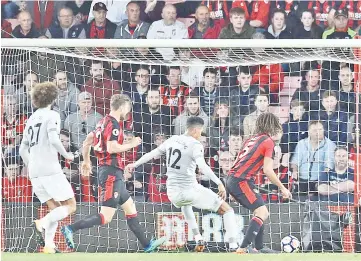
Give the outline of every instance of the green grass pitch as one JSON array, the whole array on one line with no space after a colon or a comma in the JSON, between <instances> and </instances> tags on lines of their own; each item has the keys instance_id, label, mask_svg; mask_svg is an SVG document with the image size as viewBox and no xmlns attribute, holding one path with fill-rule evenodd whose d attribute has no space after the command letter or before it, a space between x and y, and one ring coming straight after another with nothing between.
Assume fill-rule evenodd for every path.
<instances>
[{"instance_id":1,"label":"green grass pitch","mask_svg":"<svg viewBox=\"0 0 361 261\"><path fill-rule=\"evenodd\" d=\"M11 253L2 253L2 260L5 261L79 261L83 260L90 261L341 261L361 261L361 254L315 254L311 253L303 254L251 254L239 255L232 253L213 253L209 254L203 253L156 253L146 254L142 253L134 254L129 254L115 253L115 254L99 253L95 254L89 253L53 254L53 255L39 253L37 254L29 254L21 253L23 254Z\"/></svg>"}]
</instances>

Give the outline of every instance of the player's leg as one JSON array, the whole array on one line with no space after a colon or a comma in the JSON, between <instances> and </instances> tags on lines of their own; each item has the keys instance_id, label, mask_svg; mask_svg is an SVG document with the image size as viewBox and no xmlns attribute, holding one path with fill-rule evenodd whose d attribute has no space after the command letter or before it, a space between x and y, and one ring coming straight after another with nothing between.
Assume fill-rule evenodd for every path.
<instances>
[{"instance_id":1,"label":"player's leg","mask_svg":"<svg viewBox=\"0 0 361 261\"><path fill-rule=\"evenodd\" d=\"M252 210L254 215L250 222L243 241L238 252L243 253L249 252L253 250L249 247L255 240L258 234L261 232L257 239L258 243L263 236L263 223L268 217L268 211L260 194L255 192L253 183L249 181L245 181L239 182L236 180L229 179L227 182L227 189L234 199L242 205L248 209Z\"/></svg>"},{"instance_id":2,"label":"player's leg","mask_svg":"<svg viewBox=\"0 0 361 261\"><path fill-rule=\"evenodd\" d=\"M233 210L230 205L225 202L215 193L209 189L208 189L198 184L195 188L196 193L194 203L193 201L193 206L197 208L211 210L218 213L218 214L223 215L224 223L225 228L228 235L230 249L235 249L238 247L237 238L237 234L238 229L237 227L235 215Z\"/></svg>"},{"instance_id":3,"label":"player's leg","mask_svg":"<svg viewBox=\"0 0 361 261\"><path fill-rule=\"evenodd\" d=\"M118 201L125 214L127 224L129 228L141 243L143 247L145 252L151 252L156 249L166 241L165 237L158 239L150 239L146 237L145 229L142 225L141 227L137 213L136 207L133 200L130 196L123 181L124 180L119 180L119 185L117 186L118 190L117 190L119 197Z\"/></svg>"}]
</instances>

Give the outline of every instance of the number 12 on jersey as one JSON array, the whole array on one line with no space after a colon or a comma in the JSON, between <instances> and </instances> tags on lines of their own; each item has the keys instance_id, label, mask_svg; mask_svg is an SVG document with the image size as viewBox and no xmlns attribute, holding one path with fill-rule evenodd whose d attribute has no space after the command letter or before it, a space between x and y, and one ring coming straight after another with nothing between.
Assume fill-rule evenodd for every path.
<instances>
[{"instance_id":1,"label":"number 12 on jersey","mask_svg":"<svg viewBox=\"0 0 361 261\"><path fill-rule=\"evenodd\" d=\"M168 150L168 158L167 167L173 168L176 169L180 169L180 166L178 165L177 164L181 158L181 151L178 149L174 149L174 151L172 147L171 146Z\"/></svg>"}]
</instances>

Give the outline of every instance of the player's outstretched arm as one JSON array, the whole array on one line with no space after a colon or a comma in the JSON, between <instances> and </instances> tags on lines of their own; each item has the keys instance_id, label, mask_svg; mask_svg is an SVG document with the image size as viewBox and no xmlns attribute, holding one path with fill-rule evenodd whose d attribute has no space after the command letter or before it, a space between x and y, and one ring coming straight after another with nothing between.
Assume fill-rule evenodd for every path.
<instances>
[{"instance_id":1,"label":"player's outstretched arm","mask_svg":"<svg viewBox=\"0 0 361 261\"><path fill-rule=\"evenodd\" d=\"M263 170L265 175L267 176L270 181L280 189L282 193L284 198L292 198L292 194L290 192L281 182L277 176L273 169L273 159L269 157L265 157L264 160Z\"/></svg>"},{"instance_id":2,"label":"player's outstretched arm","mask_svg":"<svg viewBox=\"0 0 361 261\"><path fill-rule=\"evenodd\" d=\"M158 157L162 155L163 154L162 150L159 149L159 147L151 151L150 152L145 154L139 159L135 162L126 166L126 169L130 172L131 172L136 168L141 165L146 163L156 157Z\"/></svg>"},{"instance_id":3,"label":"player's outstretched arm","mask_svg":"<svg viewBox=\"0 0 361 261\"><path fill-rule=\"evenodd\" d=\"M29 158L29 144L28 140L24 137L23 138L19 149L19 153L22 159L26 166L27 164L28 166Z\"/></svg>"}]
</instances>

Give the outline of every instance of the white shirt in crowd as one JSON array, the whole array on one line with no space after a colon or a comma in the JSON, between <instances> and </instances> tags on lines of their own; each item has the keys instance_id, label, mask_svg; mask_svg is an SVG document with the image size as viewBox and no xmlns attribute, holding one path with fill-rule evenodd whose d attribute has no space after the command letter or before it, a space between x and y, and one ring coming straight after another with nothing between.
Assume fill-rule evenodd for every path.
<instances>
[{"instance_id":1,"label":"white shirt in crowd","mask_svg":"<svg viewBox=\"0 0 361 261\"><path fill-rule=\"evenodd\" d=\"M174 24L166 26L163 20L160 20L158 21L153 22L149 29L147 36L148 39L188 39L188 30L184 23L181 22L176 20ZM172 60L174 57L174 53L173 48L159 48L155 49L161 54L162 54L164 60Z\"/></svg>"}]
</instances>

